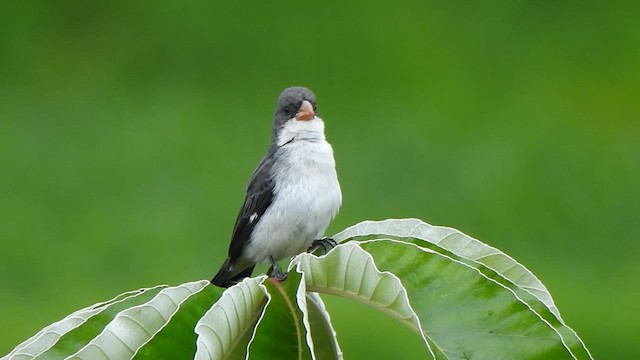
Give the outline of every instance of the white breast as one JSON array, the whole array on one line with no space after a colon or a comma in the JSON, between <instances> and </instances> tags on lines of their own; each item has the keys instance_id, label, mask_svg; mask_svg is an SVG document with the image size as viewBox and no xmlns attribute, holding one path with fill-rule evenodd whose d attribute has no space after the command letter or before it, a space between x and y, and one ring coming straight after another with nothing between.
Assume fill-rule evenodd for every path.
<instances>
[{"instance_id":1,"label":"white breast","mask_svg":"<svg viewBox=\"0 0 640 360\"><path fill-rule=\"evenodd\" d=\"M306 122L295 121L291 127L296 127L287 133L283 130L282 134L292 137L292 141L284 137L286 145L280 147L276 153L277 159L272 170L275 181L274 198L271 205L259 221L252 233L251 239L242 256L256 262L268 262L269 255L277 260L293 256L306 250L313 240L322 238L327 227L338 211L341 204L341 192L335 168L335 163L331 146L324 138L322 119L317 118Z\"/></svg>"}]
</instances>

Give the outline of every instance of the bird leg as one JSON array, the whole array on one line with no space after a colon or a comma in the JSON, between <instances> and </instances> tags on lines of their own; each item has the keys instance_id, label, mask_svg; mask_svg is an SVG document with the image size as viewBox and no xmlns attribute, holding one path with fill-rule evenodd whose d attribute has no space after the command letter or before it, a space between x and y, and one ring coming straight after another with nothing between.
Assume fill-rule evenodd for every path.
<instances>
[{"instance_id":1,"label":"bird leg","mask_svg":"<svg viewBox=\"0 0 640 360\"><path fill-rule=\"evenodd\" d=\"M310 246L307 250L307 252L312 253L314 252L322 246L324 250L325 253L337 246L337 242L331 238L327 237L324 238L315 240L314 239Z\"/></svg>"},{"instance_id":2,"label":"bird leg","mask_svg":"<svg viewBox=\"0 0 640 360\"><path fill-rule=\"evenodd\" d=\"M283 281L287 279L287 274L281 270L277 263L272 256L269 256L269 261L270 259L271 266L267 272L267 276L274 278L279 281Z\"/></svg>"}]
</instances>

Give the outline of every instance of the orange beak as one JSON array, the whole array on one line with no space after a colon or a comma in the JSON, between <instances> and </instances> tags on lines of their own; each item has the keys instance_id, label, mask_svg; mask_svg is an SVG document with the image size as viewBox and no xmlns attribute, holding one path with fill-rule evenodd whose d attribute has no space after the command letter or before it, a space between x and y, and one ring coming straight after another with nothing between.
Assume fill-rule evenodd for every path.
<instances>
[{"instance_id":1,"label":"orange beak","mask_svg":"<svg viewBox=\"0 0 640 360\"><path fill-rule=\"evenodd\" d=\"M307 121L313 119L315 116L314 110L312 105L309 101L305 100L304 100L301 105L296 115L296 119L302 121Z\"/></svg>"}]
</instances>

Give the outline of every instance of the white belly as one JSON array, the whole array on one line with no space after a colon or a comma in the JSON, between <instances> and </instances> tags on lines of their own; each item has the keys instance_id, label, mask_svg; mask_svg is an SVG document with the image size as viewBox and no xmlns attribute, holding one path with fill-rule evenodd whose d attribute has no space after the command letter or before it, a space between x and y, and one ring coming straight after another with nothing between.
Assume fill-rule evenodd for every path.
<instances>
[{"instance_id":1,"label":"white belly","mask_svg":"<svg viewBox=\"0 0 640 360\"><path fill-rule=\"evenodd\" d=\"M273 169L276 181L273 200L271 205L260 219L253 232L242 257L253 262L267 263L270 255L276 260L296 255L306 250L314 240L322 237L331 220L335 217L341 204L341 192L336 173L332 148L325 140L312 142L308 141L294 141L280 148L277 154L278 160Z\"/></svg>"}]
</instances>

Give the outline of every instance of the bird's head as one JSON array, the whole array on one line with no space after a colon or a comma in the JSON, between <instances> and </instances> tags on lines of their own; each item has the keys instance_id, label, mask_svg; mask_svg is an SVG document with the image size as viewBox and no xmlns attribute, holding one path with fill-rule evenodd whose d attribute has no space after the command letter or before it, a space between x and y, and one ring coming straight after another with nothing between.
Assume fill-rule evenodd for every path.
<instances>
[{"instance_id":1,"label":"bird's head","mask_svg":"<svg viewBox=\"0 0 640 360\"><path fill-rule=\"evenodd\" d=\"M289 87L283 91L279 97L274 117L273 128L273 140L280 146L293 140L299 138L311 140L318 137L324 139L324 127L322 121L318 116L317 111L315 95L308 89L303 87Z\"/></svg>"}]
</instances>

